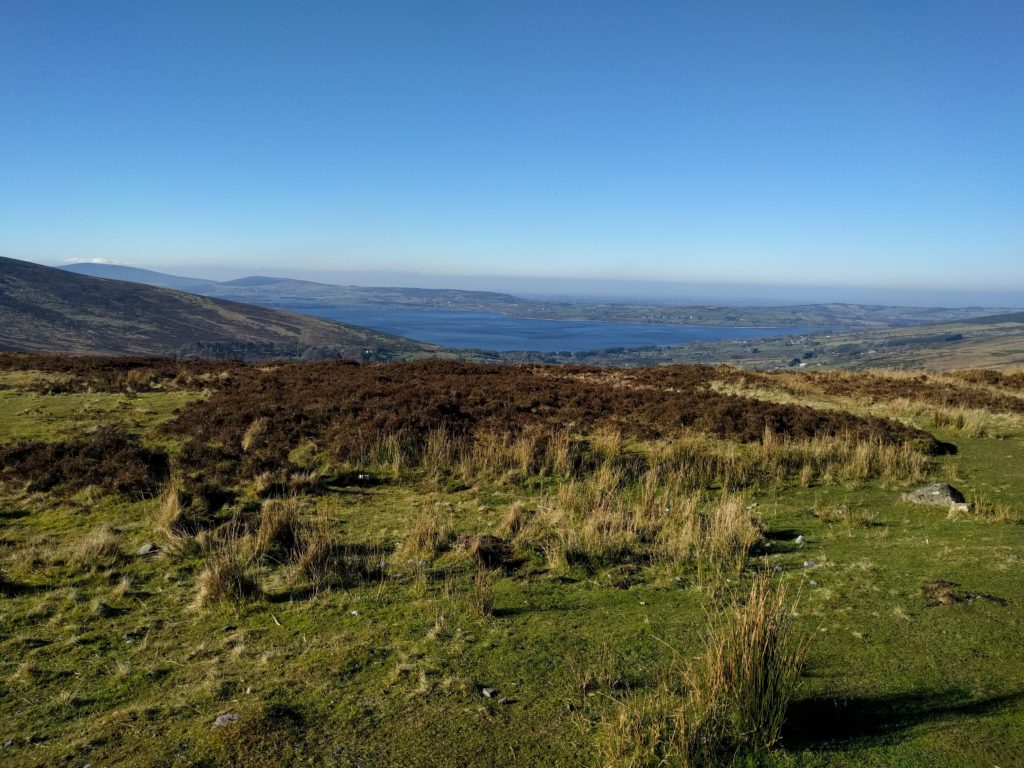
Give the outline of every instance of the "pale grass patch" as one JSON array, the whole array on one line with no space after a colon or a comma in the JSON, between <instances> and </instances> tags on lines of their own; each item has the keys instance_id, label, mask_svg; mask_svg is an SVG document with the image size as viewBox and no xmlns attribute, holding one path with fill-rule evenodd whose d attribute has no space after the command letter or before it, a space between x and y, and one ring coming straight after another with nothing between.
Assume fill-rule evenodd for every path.
<instances>
[{"instance_id":1,"label":"pale grass patch","mask_svg":"<svg viewBox=\"0 0 1024 768\"><path fill-rule=\"evenodd\" d=\"M259 439L263 437L267 430L268 422L266 418L258 417L251 422L244 432L240 442L241 447L244 452L251 451Z\"/></svg>"},{"instance_id":2,"label":"pale grass patch","mask_svg":"<svg viewBox=\"0 0 1024 768\"><path fill-rule=\"evenodd\" d=\"M454 538L454 532L450 516L442 511L438 506L423 507L413 520L413 525L395 552L396 559L403 562L414 562L420 560L433 560L449 548Z\"/></svg>"},{"instance_id":3,"label":"pale grass patch","mask_svg":"<svg viewBox=\"0 0 1024 768\"><path fill-rule=\"evenodd\" d=\"M74 562L84 565L90 565L109 564L118 559L122 554L119 537L113 528L105 524L93 529L72 548L71 558Z\"/></svg>"},{"instance_id":4,"label":"pale grass patch","mask_svg":"<svg viewBox=\"0 0 1024 768\"><path fill-rule=\"evenodd\" d=\"M437 481L450 473L452 467L457 461L459 452L457 442L446 429L436 429L427 434L424 440L420 465L427 477L432 480Z\"/></svg>"},{"instance_id":5,"label":"pale grass patch","mask_svg":"<svg viewBox=\"0 0 1024 768\"><path fill-rule=\"evenodd\" d=\"M174 474L167 484L160 498L157 520L157 529L169 538L174 539L188 534L190 525L187 514L184 490L180 478Z\"/></svg>"},{"instance_id":6,"label":"pale grass patch","mask_svg":"<svg viewBox=\"0 0 1024 768\"><path fill-rule=\"evenodd\" d=\"M495 577L494 573L479 563L474 573L472 599L473 610L480 616L488 616L492 614L494 601L493 588Z\"/></svg>"},{"instance_id":7,"label":"pale grass patch","mask_svg":"<svg viewBox=\"0 0 1024 768\"><path fill-rule=\"evenodd\" d=\"M497 535L503 538L514 540L522 534L535 516L535 512L528 507L522 502L515 502L509 507L497 529Z\"/></svg>"},{"instance_id":8,"label":"pale grass patch","mask_svg":"<svg viewBox=\"0 0 1024 768\"><path fill-rule=\"evenodd\" d=\"M133 586L133 577L129 574L124 574L112 589L110 595L112 599L119 599L123 598L130 593Z\"/></svg>"}]
</instances>

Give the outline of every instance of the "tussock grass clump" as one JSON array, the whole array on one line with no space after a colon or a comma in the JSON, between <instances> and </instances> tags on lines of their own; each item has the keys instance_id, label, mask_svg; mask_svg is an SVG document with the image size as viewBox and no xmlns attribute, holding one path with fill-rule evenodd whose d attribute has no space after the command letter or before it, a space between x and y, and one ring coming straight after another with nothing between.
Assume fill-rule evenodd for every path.
<instances>
[{"instance_id":1,"label":"tussock grass clump","mask_svg":"<svg viewBox=\"0 0 1024 768\"><path fill-rule=\"evenodd\" d=\"M237 498L234 492L215 485L173 475L161 495L155 529L168 539L168 550L189 551L200 534L211 530L224 521L218 521L217 513Z\"/></svg>"},{"instance_id":2,"label":"tussock grass clump","mask_svg":"<svg viewBox=\"0 0 1024 768\"><path fill-rule=\"evenodd\" d=\"M765 574L757 576L745 601L732 604L723 620L712 623L705 636L703 653L688 670L675 663L651 691L628 694L617 701L614 711L598 723L596 747L603 766L639 768L752 764L778 744L788 709L802 672L807 644L805 636L798 630L784 587L774 585Z\"/></svg>"},{"instance_id":3,"label":"tussock grass clump","mask_svg":"<svg viewBox=\"0 0 1024 768\"><path fill-rule=\"evenodd\" d=\"M254 540L254 548L256 556L283 562L290 556L302 536L302 526L299 513L300 507L297 497L287 499L271 499L264 502L260 514Z\"/></svg>"},{"instance_id":4,"label":"tussock grass clump","mask_svg":"<svg viewBox=\"0 0 1024 768\"><path fill-rule=\"evenodd\" d=\"M290 465L306 472L322 472L328 463L327 457L318 445L312 441L304 441L290 451L287 458Z\"/></svg>"},{"instance_id":5,"label":"tussock grass clump","mask_svg":"<svg viewBox=\"0 0 1024 768\"><path fill-rule=\"evenodd\" d=\"M694 764L690 759L691 748L685 710L680 705L679 697L663 683L654 691L633 694L616 701L615 713L599 722L596 737L596 750L601 768L656 768L660 766L689 766Z\"/></svg>"},{"instance_id":6,"label":"tussock grass clump","mask_svg":"<svg viewBox=\"0 0 1024 768\"><path fill-rule=\"evenodd\" d=\"M414 521L413 526L395 552L395 556L399 561L411 562L419 560L432 560L448 550L455 539L455 534L450 521L439 508L433 507L423 509Z\"/></svg>"},{"instance_id":7,"label":"tussock grass clump","mask_svg":"<svg viewBox=\"0 0 1024 768\"><path fill-rule=\"evenodd\" d=\"M706 569L720 568L738 573L745 567L751 551L760 540L762 532L745 509L745 499L735 496L725 496L704 515L698 515L689 526L693 537L693 559Z\"/></svg>"},{"instance_id":8,"label":"tussock grass clump","mask_svg":"<svg viewBox=\"0 0 1024 768\"><path fill-rule=\"evenodd\" d=\"M240 443L243 452L249 452L254 448L260 438L266 433L268 422L266 418L260 417L253 420L246 429L242 436Z\"/></svg>"},{"instance_id":9,"label":"tussock grass clump","mask_svg":"<svg viewBox=\"0 0 1024 768\"><path fill-rule=\"evenodd\" d=\"M292 558L299 573L316 591L321 588L338 568L339 562L334 542L325 520L319 517L316 521L299 529L292 551Z\"/></svg>"},{"instance_id":10,"label":"tussock grass clump","mask_svg":"<svg viewBox=\"0 0 1024 768\"><path fill-rule=\"evenodd\" d=\"M95 528L75 544L71 552L71 561L81 565L108 565L119 559L123 554L118 536L115 530L107 524Z\"/></svg>"},{"instance_id":11,"label":"tussock grass clump","mask_svg":"<svg viewBox=\"0 0 1024 768\"><path fill-rule=\"evenodd\" d=\"M657 559L679 565L691 563L697 567L698 581L705 581L720 574L738 574L746 566L751 553L762 538L762 528L747 511L744 497L725 493L715 503L702 506L699 494L680 499L665 512L667 518L660 530L656 544L655 555Z\"/></svg>"},{"instance_id":12,"label":"tussock grass clump","mask_svg":"<svg viewBox=\"0 0 1024 768\"><path fill-rule=\"evenodd\" d=\"M166 486L161 496L157 522L158 528L163 532L170 535L179 535L186 532L189 526L186 521L186 513L187 499L184 493L180 479L174 475Z\"/></svg>"},{"instance_id":13,"label":"tussock grass clump","mask_svg":"<svg viewBox=\"0 0 1024 768\"><path fill-rule=\"evenodd\" d=\"M478 563L474 572L472 601L474 611L481 616L488 616L492 614L494 601L493 590L494 574L483 563Z\"/></svg>"},{"instance_id":14,"label":"tussock grass clump","mask_svg":"<svg viewBox=\"0 0 1024 768\"><path fill-rule=\"evenodd\" d=\"M649 563L660 562L696 566L702 578L721 573L738 573L746 564L751 551L761 538L761 528L746 511L743 497L725 491L716 502L705 504L702 493L688 490L689 476L668 464L653 463L635 483L620 469L607 462L590 476L562 484L535 515L527 516L518 510L510 511L501 529L514 534L514 544L521 549L531 547L543 551L551 568L578 566L599 567L631 562Z\"/></svg>"},{"instance_id":15,"label":"tussock grass clump","mask_svg":"<svg viewBox=\"0 0 1024 768\"><path fill-rule=\"evenodd\" d=\"M428 478L436 481L449 474L452 466L456 463L459 450L458 442L447 429L441 428L429 432L424 439L421 458L421 467Z\"/></svg>"},{"instance_id":16,"label":"tussock grass clump","mask_svg":"<svg viewBox=\"0 0 1024 768\"><path fill-rule=\"evenodd\" d=\"M583 565L594 566L615 564L627 558L638 549L642 533L640 529L641 521L629 503L624 489L622 475L615 469L606 463L591 477L562 484L547 504L542 514L529 527L529 532L544 551L550 565L555 568Z\"/></svg>"},{"instance_id":17,"label":"tussock grass clump","mask_svg":"<svg viewBox=\"0 0 1024 768\"><path fill-rule=\"evenodd\" d=\"M931 420L935 426L955 429L968 437L976 438L989 436L991 427L992 415L987 411L975 408L957 407L936 407L931 408Z\"/></svg>"},{"instance_id":18,"label":"tussock grass clump","mask_svg":"<svg viewBox=\"0 0 1024 768\"><path fill-rule=\"evenodd\" d=\"M705 652L691 678L695 690L700 692L701 704L714 713L715 726L726 740L755 753L764 751L776 745L780 737L788 706L797 687L805 659L807 640L798 629L784 586L774 586L767 575L759 575L754 579L746 602L734 604L723 621L708 632L705 642Z\"/></svg>"},{"instance_id":19,"label":"tussock grass clump","mask_svg":"<svg viewBox=\"0 0 1024 768\"><path fill-rule=\"evenodd\" d=\"M229 532L225 538L211 546L206 553L203 568L196 579L196 596L192 606L197 609L204 608L218 601L231 601L236 602L251 599L261 594L260 587L250 573L251 556L245 552L242 543L236 532Z\"/></svg>"},{"instance_id":20,"label":"tussock grass clump","mask_svg":"<svg viewBox=\"0 0 1024 768\"><path fill-rule=\"evenodd\" d=\"M536 513L521 502L516 502L509 507L497 529L497 536L513 540L526 530Z\"/></svg>"},{"instance_id":21,"label":"tussock grass clump","mask_svg":"<svg viewBox=\"0 0 1024 768\"><path fill-rule=\"evenodd\" d=\"M379 547L360 545L348 546L340 544L333 535L328 517L321 513L295 524L293 545L288 555L288 560L295 574L316 593L326 586L337 585L346 586L364 582L373 576L380 574L385 564L383 552Z\"/></svg>"}]
</instances>

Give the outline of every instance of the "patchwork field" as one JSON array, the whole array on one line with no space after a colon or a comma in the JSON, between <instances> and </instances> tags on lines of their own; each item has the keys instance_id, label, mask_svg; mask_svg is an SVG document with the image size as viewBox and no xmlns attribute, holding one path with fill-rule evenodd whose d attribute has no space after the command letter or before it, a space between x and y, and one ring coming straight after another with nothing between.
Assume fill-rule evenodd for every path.
<instances>
[{"instance_id":1,"label":"patchwork field","mask_svg":"<svg viewBox=\"0 0 1024 768\"><path fill-rule=\"evenodd\" d=\"M361 365L338 362L262 365L0 354L0 765L672 766L1013 766L1024 748L1024 373L971 371L941 373L759 373L724 367L675 366L638 370L424 363ZM931 482L948 482L965 493L968 507L915 506L903 494Z\"/></svg>"}]
</instances>

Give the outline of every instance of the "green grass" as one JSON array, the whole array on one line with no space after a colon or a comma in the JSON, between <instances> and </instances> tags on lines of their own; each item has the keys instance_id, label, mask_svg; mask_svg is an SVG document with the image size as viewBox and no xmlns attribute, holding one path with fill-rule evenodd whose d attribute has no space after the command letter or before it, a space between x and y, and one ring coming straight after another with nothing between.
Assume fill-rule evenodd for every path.
<instances>
[{"instance_id":1,"label":"green grass","mask_svg":"<svg viewBox=\"0 0 1024 768\"><path fill-rule=\"evenodd\" d=\"M146 431L172 417L177 410L202 395L195 391L158 391L129 394L99 392L50 395L0 387L0 444L22 440L39 440L50 441L64 439L99 423L119 422L133 431ZM11 378L5 373L1 377L8 386Z\"/></svg>"},{"instance_id":2,"label":"green grass","mask_svg":"<svg viewBox=\"0 0 1024 768\"><path fill-rule=\"evenodd\" d=\"M490 616L474 610L473 564L454 550L425 563L396 563L380 574L310 591L287 565L256 561L249 565L265 596L192 609L202 554L135 556L142 542L163 541L156 529L159 501L101 497L87 490L69 498L5 488L0 502L0 741L5 765L486 765L599 766L600 724L630 697L655 693L669 670L698 658L707 627L730 598L748 593L752 574L765 570L797 597L797 624L811 637L806 664L779 748L760 760L778 766L1011 766L1024 751L1024 525L968 518L950 519L944 510L913 507L900 500L900 489L869 482L802 488L793 483L752 490L750 499L772 545L742 573L700 585L686 564L549 568L541 551L529 552L518 570L492 573ZM305 520L325 519L336 542L388 555L424 511L436 510L458 535L494 532L512 503L541 506L553 491L553 479L523 486L484 482L435 482L411 472L401 480L368 487L335 485L299 500ZM22 438L55 439L114 417L148 433L193 394L172 392L48 396L0 390L0 443ZM1024 434L972 439L951 432L937 435L960 445L960 454L935 466L933 474L994 502L1024 508ZM927 607L921 586L937 578L1010 601ZM79 544L101 525L111 526L123 555L81 560ZM813 510L840 507L845 514L825 523ZM220 729L212 721L228 711L242 717Z\"/></svg>"}]
</instances>

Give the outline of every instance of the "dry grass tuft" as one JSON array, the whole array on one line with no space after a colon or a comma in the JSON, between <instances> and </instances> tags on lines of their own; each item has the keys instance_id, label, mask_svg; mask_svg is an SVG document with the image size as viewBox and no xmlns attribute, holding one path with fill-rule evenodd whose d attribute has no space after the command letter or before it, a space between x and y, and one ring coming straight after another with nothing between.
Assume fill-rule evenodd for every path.
<instances>
[{"instance_id":1,"label":"dry grass tuft","mask_svg":"<svg viewBox=\"0 0 1024 768\"><path fill-rule=\"evenodd\" d=\"M535 513L521 502L516 502L510 506L503 518L497 529L497 535L507 539L514 539L526 530Z\"/></svg>"},{"instance_id":2,"label":"dry grass tuft","mask_svg":"<svg viewBox=\"0 0 1024 768\"><path fill-rule=\"evenodd\" d=\"M1003 523L1017 523L1024 522L1024 513L1018 508L1004 502L994 502L982 495L976 493L971 500L968 512L959 511L956 505L952 506L948 514L949 519L959 519L963 518L980 519L990 522Z\"/></svg>"},{"instance_id":3,"label":"dry grass tuft","mask_svg":"<svg viewBox=\"0 0 1024 768\"><path fill-rule=\"evenodd\" d=\"M77 542L71 553L71 560L82 565L108 565L121 558L122 552L117 533L108 525L102 525L92 530L82 539Z\"/></svg>"},{"instance_id":4,"label":"dry grass tuft","mask_svg":"<svg viewBox=\"0 0 1024 768\"><path fill-rule=\"evenodd\" d=\"M490 616L493 611L493 588L494 574L482 564L478 564L474 573L472 602L474 611L481 616Z\"/></svg>"},{"instance_id":5,"label":"dry grass tuft","mask_svg":"<svg viewBox=\"0 0 1024 768\"><path fill-rule=\"evenodd\" d=\"M611 768L644 768L656 766L683 766L734 765L745 757L748 765L760 764L760 757L778 743L790 701L796 689L803 666L807 641L797 628L783 588L773 586L766 575L756 577L746 602L733 605L723 622L712 626L706 634L705 651L690 671L673 668L652 691L627 696L616 702L615 711L598 724L597 749L602 765Z\"/></svg>"},{"instance_id":6,"label":"dry grass tuft","mask_svg":"<svg viewBox=\"0 0 1024 768\"><path fill-rule=\"evenodd\" d=\"M159 530L170 536L181 535L186 532L186 501L181 482L175 475L167 484L161 497L157 523Z\"/></svg>"},{"instance_id":7,"label":"dry grass tuft","mask_svg":"<svg viewBox=\"0 0 1024 768\"><path fill-rule=\"evenodd\" d=\"M431 560L448 550L455 539L455 535L450 520L436 507L423 509L415 520L413 526L395 552L395 556L399 561L410 562L421 560Z\"/></svg>"},{"instance_id":8,"label":"dry grass tuft","mask_svg":"<svg viewBox=\"0 0 1024 768\"><path fill-rule=\"evenodd\" d=\"M797 687L805 659L807 640L797 628L792 608L788 605L785 587L774 587L767 575L759 575L754 580L746 603L733 605L724 622L709 631L705 643L705 652L691 679L700 695L702 707L714 713L713 721L727 739L756 753L770 749L778 742L789 703Z\"/></svg>"},{"instance_id":9,"label":"dry grass tuft","mask_svg":"<svg viewBox=\"0 0 1024 768\"><path fill-rule=\"evenodd\" d=\"M248 571L252 558L245 553L242 540L236 531L229 531L222 540L216 543L207 550L204 567L197 578L197 592L193 604L193 608L203 608L219 601L241 601L253 598L261 594L260 587Z\"/></svg>"},{"instance_id":10,"label":"dry grass tuft","mask_svg":"<svg viewBox=\"0 0 1024 768\"><path fill-rule=\"evenodd\" d=\"M264 502L260 515L254 543L254 548L256 556L283 562L289 557L299 541L302 533L299 512L299 503L297 497L287 499L271 499Z\"/></svg>"},{"instance_id":11,"label":"dry grass tuft","mask_svg":"<svg viewBox=\"0 0 1024 768\"><path fill-rule=\"evenodd\" d=\"M258 441L266 432L268 425L267 419L261 417L252 421L246 429L241 439L240 444L243 452L247 452L251 451Z\"/></svg>"},{"instance_id":12,"label":"dry grass tuft","mask_svg":"<svg viewBox=\"0 0 1024 768\"><path fill-rule=\"evenodd\" d=\"M681 500L674 508L669 522L662 528L659 536L657 553L660 558L677 564L692 563L697 567L698 581L706 581L722 574L738 574L746 566L751 553L762 537L761 529L746 509L745 499L740 496L726 494L714 504L701 510L696 496Z\"/></svg>"},{"instance_id":13,"label":"dry grass tuft","mask_svg":"<svg viewBox=\"0 0 1024 768\"><path fill-rule=\"evenodd\" d=\"M696 764L689 758L692 751L690 734L692 729L688 727L685 710L680 706L679 698L663 683L654 691L632 695L616 701L616 709L613 715L604 718L598 725L596 745L600 765L604 768L653 768L663 766L680 766L684 768Z\"/></svg>"},{"instance_id":14,"label":"dry grass tuft","mask_svg":"<svg viewBox=\"0 0 1024 768\"><path fill-rule=\"evenodd\" d=\"M292 554L294 561L299 573L315 590L319 590L337 569L339 564L335 545L326 520L321 517L301 529Z\"/></svg>"}]
</instances>

